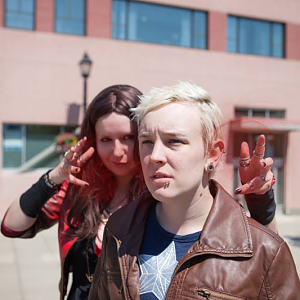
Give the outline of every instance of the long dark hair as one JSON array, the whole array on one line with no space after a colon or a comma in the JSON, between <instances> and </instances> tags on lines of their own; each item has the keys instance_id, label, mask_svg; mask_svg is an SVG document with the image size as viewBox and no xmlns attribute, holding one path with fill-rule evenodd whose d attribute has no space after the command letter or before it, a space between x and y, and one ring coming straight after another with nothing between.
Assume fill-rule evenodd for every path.
<instances>
[{"instance_id":1,"label":"long dark hair","mask_svg":"<svg viewBox=\"0 0 300 300\"><path fill-rule=\"evenodd\" d=\"M101 215L108 206L114 195L115 179L113 173L104 166L96 150L96 139L95 124L100 117L113 112L130 117L130 113L129 108L133 108L137 106L141 92L137 89L128 85L115 85L107 88L100 92L93 100L89 106L82 124L81 129L80 138L87 137L87 142L82 152L87 151L90 147L94 147L95 153L83 167L80 173L77 177L89 182L89 187L81 187L73 185L69 185L67 195L63 205L63 211L67 214L66 223L75 231L71 235L80 239L92 238L97 235ZM129 201L134 200L145 188L138 155L137 136L137 127L136 122L133 122L134 133L135 137L134 158L137 165L136 173L131 181L131 186L129 194Z\"/></svg>"}]
</instances>

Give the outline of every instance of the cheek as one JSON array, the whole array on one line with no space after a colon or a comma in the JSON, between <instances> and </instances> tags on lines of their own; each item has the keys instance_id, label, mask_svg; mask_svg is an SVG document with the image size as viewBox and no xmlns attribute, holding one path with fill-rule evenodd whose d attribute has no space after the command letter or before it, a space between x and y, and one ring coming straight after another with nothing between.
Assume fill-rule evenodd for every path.
<instances>
[{"instance_id":1,"label":"cheek","mask_svg":"<svg viewBox=\"0 0 300 300\"><path fill-rule=\"evenodd\" d=\"M97 143L97 152L99 156L102 159L100 160L104 160L107 156L109 152L108 147L106 146L104 146L99 143Z\"/></svg>"}]
</instances>

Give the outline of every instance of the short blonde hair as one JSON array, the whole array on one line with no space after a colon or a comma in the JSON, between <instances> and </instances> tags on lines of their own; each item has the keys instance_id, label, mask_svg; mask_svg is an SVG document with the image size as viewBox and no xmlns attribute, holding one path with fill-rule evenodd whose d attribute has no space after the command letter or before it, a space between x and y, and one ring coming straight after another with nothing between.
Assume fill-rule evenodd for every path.
<instances>
[{"instance_id":1,"label":"short blonde hair","mask_svg":"<svg viewBox=\"0 0 300 300\"><path fill-rule=\"evenodd\" d=\"M178 84L171 86L165 86L161 88L153 88L147 93L138 97L140 97L139 105L135 108L130 109L133 113L135 119L136 119L139 127L146 114L158 108L174 102L189 103L197 105L200 112L199 116L201 124L204 144L206 150L208 150L213 141L219 138L222 139L223 133L222 128L223 116L219 108L215 102L211 100L210 94L202 88L193 83L187 82L179 82Z\"/></svg>"}]
</instances>

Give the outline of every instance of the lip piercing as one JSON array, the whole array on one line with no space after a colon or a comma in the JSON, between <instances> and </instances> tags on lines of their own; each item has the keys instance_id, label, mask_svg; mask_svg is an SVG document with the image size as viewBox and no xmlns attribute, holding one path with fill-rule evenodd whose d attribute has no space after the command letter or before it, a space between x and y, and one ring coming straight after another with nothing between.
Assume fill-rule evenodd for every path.
<instances>
[{"instance_id":1,"label":"lip piercing","mask_svg":"<svg viewBox=\"0 0 300 300\"><path fill-rule=\"evenodd\" d=\"M165 182L163 188L164 186L164 189L168 188L170 184L170 182Z\"/></svg>"}]
</instances>

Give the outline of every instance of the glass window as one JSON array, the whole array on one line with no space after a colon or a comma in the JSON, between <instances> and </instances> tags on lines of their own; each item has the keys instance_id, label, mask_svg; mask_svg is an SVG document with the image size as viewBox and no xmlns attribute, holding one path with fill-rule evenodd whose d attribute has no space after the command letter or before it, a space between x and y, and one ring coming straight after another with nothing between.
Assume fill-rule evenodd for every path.
<instances>
[{"instance_id":1,"label":"glass window","mask_svg":"<svg viewBox=\"0 0 300 300\"><path fill-rule=\"evenodd\" d=\"M33 30L34 28L34 19L35 5L35 1L33 0L5 0L5 26L8 27L24 29Z\"/></svg>"},{"instance_id":2,"label":"glass window","mask_svg":"<svg viewBox=\"0 0 300 300\"><path fill-rule=\"evenodd\" d=\"M249 54L261 55L279 57L283 57L283 24L265 21L246 18L241 18L233 16L229 16L227 22L227 50L230 52L235 52Z\"/></svg>"},{"instance_id":3,"label":"glass window","mask_svg":"<svg viewBox=\"0 0 300 300\"><path fill-rule=\"evenodd\" d=\"M207 16L205 12L197 11L175 7L152 4L142 2L114 0L112 14L112 37L118 39L155 43L188 47L206 48L207 32Z\"/></svg>"},{"instance_id":4,"label":"glass window","mask_svg":"<svg viewBox=\"0 0 300 300\"><path fill-rule=\"evenodd\" d=\"M22 126L20 125L10 125L4 124L3 127L3 168L15 168L20 166L21 165L22 155L23 146L22 135Z\"/></svg>"},{"instance_id":5,"label":"glass window","mask_svg":"<svg viewBox=\"0 0 300 300\"><path fill-rule=\"evenodd\" d=\"M76 126L65 126L25 125L3 124L3 168L17 168L34 157L53 144L57 135L64 132L74 132ZM58 163L60 159L60 155L54 151L47 154L44 158L39 160L32 168L48 168L55 167Z\"/></svg>"},{"instance_id":6,"label":"glass window","mask_svg":"<svg viewBox=\"0 0 300 300\"><path fill-rule=\"evenodd\" d=\"M284 33L283 24L279 23L273 23L272 30L272 47L273 53L272 53L274 57L282 57L284 56L283 49L283 41Z\"/></svg>"},{"instance_id":7,"label":"glass window","mask_svg":"<svg viewBox=\"0 0 300 300\"><path fill-rule=\"evenodd\" d=\"M237 23L237 18L235 17L229 16L227 22L227 50L230 52L236 52L238 51L237 44L238 46L237 34L238 30Z\"/></svg>"},{"instance_id":8,"label":"glass window","mask_svg":"<svg viewBox=\"0 0 300 300\"><path fill-rule=\"evenodd\" d=\"M26 126L26 153L25 157L26 161L30 160L33 157L41 152L48 147L54 143L54 139L60 132L60 127L56 126L31 125L30 125ZM59 156L54 152L50 160L48 155L46 160L40 162L36 167L52 167L58 164L59 160Z\"/></svg>"},{"instance_id":9,"label":"glass window","mask_svg":"<svg viewBox=\"0 0 300 300\"><path fill-rule=\"evenodd\" d=\"M113 1L112 18L112 38L125 40L126 36L126 1L122 1L116 0L117 1Z\"/></svg>"},{"instance_id":10,"label":"glass window","mask_svg":"<svg viewBox=\"0 0 300 300\"><path fill-rule=\"evenodd\" d=\"M55 31L61 33L73 34L80 35L85 35L85 0L56 0L55 5L56 3L55 10Z\"/></svg>"},{"instance_id":11,"label":"glass window","mask_svg":"<svg viewBox=\"0 0 300 300\"><path fill-rule=\"evenodd\" d=\"M207 15L205 12L195 11L194 14L194 47L197 48L206 49L207 47Z\"/></svg>"},{"instance_id":12,"label":"glass window","mask_svg":"<svg viewBox=\"0 0 300 300\"><path fill-rule=\"evenodd\" d=\"M191 25L191 12L188 10L164 6L155 5L151 4L134 2L130 2L129 5L128 36L129 40L157 43L170 45L191 46L190 23Z\"/></svg>"},{"instance_id":13,"label":"glass window","mask_svg":"<svg viewBox=\"0 0 300 300\"><path fill-rule=\"evenodd\" d=\"M285 118L285 111L283 110L270 110L270 118Z\"/></svg>"}]
</instances>

